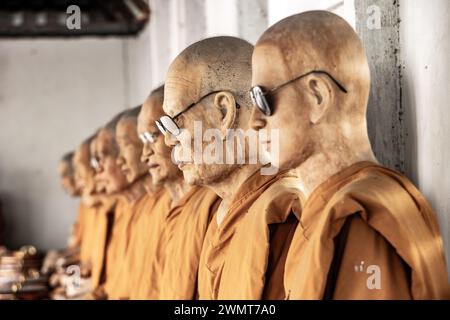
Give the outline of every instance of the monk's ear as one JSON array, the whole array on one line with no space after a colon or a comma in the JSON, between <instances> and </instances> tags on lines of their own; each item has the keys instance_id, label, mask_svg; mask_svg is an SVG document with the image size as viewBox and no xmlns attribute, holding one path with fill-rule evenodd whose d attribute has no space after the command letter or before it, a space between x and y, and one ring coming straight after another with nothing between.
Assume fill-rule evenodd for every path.
<instances>
[{"instance_id":1,"label":"monk's ear","mask_svg":"<svg viewBox=\"0 0 450 320\"><path fill-rule=\"evenodd\" d=\"M214 100L214 104L216 108L220 111L221 120L221 124L220 129L222 132L222 136L225 137L228 129L232 128L235 122L237 105L234 96L229 92L225 91L221 91L215 95Z\"/></svg>"},{"instance_id":2,"label":"monk's ear","mask_svg":"<svg viewBox=\"0 0 450 320\"><path fill-rule=\"evenodd\" d=\"M323 78L319 76L312 76L307 79L306 86L306 92L310 107L309 116L311 124L318 124L327 112L330 106L332 95L332 89L329 83Z\"/></svg>"}]
</instances>

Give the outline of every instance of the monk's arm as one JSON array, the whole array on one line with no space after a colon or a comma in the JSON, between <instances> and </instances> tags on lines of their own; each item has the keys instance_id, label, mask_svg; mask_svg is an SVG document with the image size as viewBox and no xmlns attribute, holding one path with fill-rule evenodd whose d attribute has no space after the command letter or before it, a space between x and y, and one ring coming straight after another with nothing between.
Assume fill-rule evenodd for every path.
<instances>
[{"instance_id":1,"label":"monk's arm","mask_svg":"<svg viewBox=\"0 0 450 320\"><path fill-rule=\"evenodd\" d=\"M332 297L334 299L411 299L410 286L410 269L392 247L385 238L367 224L359 215L353 215L351 218L346 240L342 250L341 260Z\"/></svg>"}]
</instances>

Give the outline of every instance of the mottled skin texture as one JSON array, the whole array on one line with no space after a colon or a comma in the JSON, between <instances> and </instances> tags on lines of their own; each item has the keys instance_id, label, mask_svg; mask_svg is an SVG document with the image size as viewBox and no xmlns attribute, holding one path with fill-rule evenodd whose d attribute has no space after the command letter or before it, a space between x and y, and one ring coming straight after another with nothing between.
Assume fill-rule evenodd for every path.
<instances>
[{"instance_id":1,"label":"mottled skin texture","mask_svg":"<svg viewBox=\"0 0 450 320\"><path fill-rule=\"evenodd\" d=\"M363 46L355 32L341 17L324 11L312 11L286 18L268 29L260 38L256 44L252 59L252 85L258 85L270 89L312 70L324 70L328 72L346 88L348 93L343 93L326 75L312 74L283 87L268 97L273 107L273 116L267 117L255 108L251 118L251 126L257 130L264 128L280 130L280 168L295 168L303 183L303 191L307 197L321 182L328 179L331 175L356 162L363 161L376 161L369 142L365 116L370 85L370 74Z\"/></svg>"},{"instance_id":2,"label":"mottled skin texture","mask_svg":"<svg viewBox=\"0 0 450 320\"><path fill-rule=\"evenodd\" d=\"M247 130L251 109L251 102L248 95L251 79L251 54L253 50L253 46L244 40L232 37L214 37L197 42L187 48L177 56L170 66L166 80L165 89L164 110L166 114L172 116L184 110L187 106L213 91L219 91L203 99L191 109L177 118L177 125L185 131L175 138L170 135L166 135L166 144L175 148L175 156L188 153L189 146L193 146L192 138L194 134L194 122L201 122L203 131L214 128L220 131L222 140L226 140L226 130L231 129L240 129ZM239 187L261 165L237 164L210 164L191 161L180 165L185 179L190 184L206 185L211 188L223 199L220 211L225 211ZM207 146L211 141L203 141L203 151Z\"/></svg>"}]
</instances>

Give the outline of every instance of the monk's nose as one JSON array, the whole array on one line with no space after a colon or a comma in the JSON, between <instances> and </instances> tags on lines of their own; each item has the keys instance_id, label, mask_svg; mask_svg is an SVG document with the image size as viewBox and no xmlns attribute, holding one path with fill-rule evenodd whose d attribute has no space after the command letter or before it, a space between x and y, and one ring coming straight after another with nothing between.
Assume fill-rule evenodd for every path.
<instances>
[{"instance_id":1,"label":"monk's nose","mask_svg":"<svg viewBox=\"0 0 450 320\"><path fill-rule=\"evenodd\" d=\"M143 149L141 157L141 162L146 163L148 159L152 152L151 147L150 149L149 143L145 143L143 147Z\"/></svg>"},{"instance_id":2,"label":"monk's nose","mask_svg":"<svg viewBox=\"0 0 450 320\"><path fill-rule=\"evenodd\" d=\"M260 130L266 127L267 123L263 116L262 112L258 109L255 107L254 107L251 114L249 122L250 122L249 125L253 130Z\"/></svg>"},{"instance_id":3,"label":"monk's nose","mask_svg":"<svg viewBox=\"0 0 450 320\"><path fill-rule=\"evenodd\" d=\"M178 142L174 136L172 134L166 133L164 136L164 140L166 145L169 147L174 147L177 143Z\"/></svg>"}]
</instances>

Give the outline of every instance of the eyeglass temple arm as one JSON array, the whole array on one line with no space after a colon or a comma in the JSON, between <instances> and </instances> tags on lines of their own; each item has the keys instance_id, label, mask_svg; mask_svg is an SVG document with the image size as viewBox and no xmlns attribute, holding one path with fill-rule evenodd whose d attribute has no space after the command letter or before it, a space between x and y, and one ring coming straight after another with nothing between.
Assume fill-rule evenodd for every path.
<instances>
[{"instance_id":1,"label":"eyeglass temple arm","mask_svg":"<svg viewBox=\"0 0 450 320\"><path fill-rule=\"evenodd\" d=\"M287 82L277 86L266 92L263 94L265 95L269 93L273 92L286 85L305 77L309 75L314 73L323 74L327 75L339 88L339 89L345 93L349 93L348 92L344 86L340 84L337 80L326 71L322 70L312 70L314 71L307 72L307 73L295 78L290 80Z\"/></svg>"}]
</instances>

